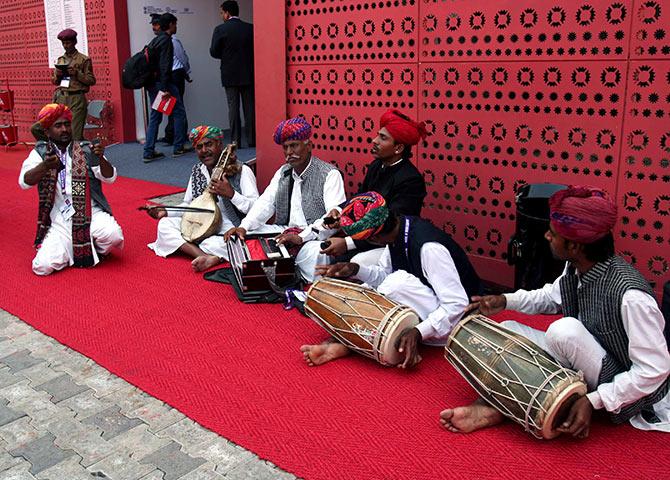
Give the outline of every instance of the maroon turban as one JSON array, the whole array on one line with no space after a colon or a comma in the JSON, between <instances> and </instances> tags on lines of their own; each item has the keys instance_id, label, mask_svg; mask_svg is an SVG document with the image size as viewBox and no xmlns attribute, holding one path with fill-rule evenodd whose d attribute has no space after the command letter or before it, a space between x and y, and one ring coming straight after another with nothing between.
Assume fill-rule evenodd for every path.
<instances>
[{"instance_id":1,"label":"maroon turban","mask_svg":"<svg viewBox=\"0 0 670 480\"><path fill-rule=\"evenodd\" d=\"M42 128L47 129L53 125L59 118L64 117L71 122L72 118L72 112L66 105L60 104L52 103L44 106L38 114L38 121L42 127Z\"/></svg>"},{"instance_id":2,"label":"maroon turban","mask_svg":"<svg viewBox=\"0 0 670 480\"><path fill-rule=\"evenodd\" d=\"M417 123L399 111L394 109L390 109L380 117L380 123L381 127L386 128L396 143L410 146L415 145L422 139L426 138L426 131L424 122Z\"/></svg>"},{"instance_id":3,"label":"maroon turban","mask_svg":"<svg viewBox=\"0 0 670 480\"><path fill-rule=\"evenodd\" d=\"M559 191L553 194L549 201L551 225L556 233L569 240L586 244L592 243L606 236L615 225L617 216L617 208L615 204L603 190L588 186L572 186L567 189Z\"/></svg>"},{"instance_id":4,"label":"maroon turban","mask_svg":"<svg viewBox=\"0 0 670 480\"><path fill-rule=\"evenodd\" d=\"M60 32L57 37L58 40L76 40L77 38L77 32L72 29L68 28Z\"/></svg>"}]
</instances>

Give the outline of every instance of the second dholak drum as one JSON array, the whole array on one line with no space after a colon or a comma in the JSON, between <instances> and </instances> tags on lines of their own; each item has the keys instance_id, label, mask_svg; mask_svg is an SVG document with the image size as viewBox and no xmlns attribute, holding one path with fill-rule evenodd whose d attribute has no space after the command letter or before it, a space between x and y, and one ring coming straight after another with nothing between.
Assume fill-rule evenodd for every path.
<instances>
[{"instance_id":1,"label":"second dholak drum","mask_svg":"<svg viewBox=\"0 0 670 480\"><path fill-rule=\"evenodd\" d=\"M374 359L385 365L395 365L401 362L401 356L395 346L396 339L405 328L413 328L420 322L417 314L409 307L400 305L374 290L350 282L329 278L324 278L315 282L308 292L305 307L306 313L339 341L354 351Z\"/></svg>"},{"instance_id":2,"label":"second dholak drum","mask_svg":"<svg viewBox=\"0 0 670 480\"><path fill-rule=\"evenodd\" d=\"M448 340L445 356L487 402L508 417L524 426L526 430L539 438L550 439L560 435L556 428L565 418L571 405L580 396L586 394L586 386L580 373L563 367L538 346L526 338L507 329L480 314L474 314L466 317L455 326Z\"/></svg>"}]
</instances>

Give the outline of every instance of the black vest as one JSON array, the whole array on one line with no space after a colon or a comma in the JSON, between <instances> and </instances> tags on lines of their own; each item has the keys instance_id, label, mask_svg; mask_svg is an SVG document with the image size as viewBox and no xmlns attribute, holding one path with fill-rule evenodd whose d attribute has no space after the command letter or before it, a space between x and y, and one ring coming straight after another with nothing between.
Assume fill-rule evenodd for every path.
<instances>
[{"instance_id":1,"label":"black vest","mask_svg":"<svg viewBox=\"0 0 670 480\"><path fill-rule=\"evenodd\" d=\"M648 283L637 270L620 257L614 256L607 260L596 264L579 279L574 268L569 266L567 274L560 279L560 288L563 314L579 319L587 329L607 352L603 362L598 383L610 383L617 374L630 370L632 363L628 355L629 339L624 329L621 314L622 297L627 291L633 289L641 290L653 296L653 291ZM614 423L621 423L640 413L649 421L654 421L652 406L664 397L670 386L670 376L656 391L628 405L622 407L619 413L609 415ZM578 289L578 280L581 282Z\"/></svg>"},{"instance_id":2,"label":"black vest","mask_svg":"<svg viewBox=\"0 0 670 480\"><path fill-rule=\"evenodd\" d=\"M426 285L432 288L430 284L423 274L421 262L421 249L424 244L430 242L439 243L447 249L451 255L459 275L460 280L469 298L482 293L482 286L479 278L463 249L446 233L436 227L429 221L416 217L409 216L405 217L399 217L400 229L398 236L393 244L389 246L393 271L404 270L416 276ZM407 220L409 224L409 229L407 233L407 246L405 242L405 230Z\"/></svg>"}]
</instances>

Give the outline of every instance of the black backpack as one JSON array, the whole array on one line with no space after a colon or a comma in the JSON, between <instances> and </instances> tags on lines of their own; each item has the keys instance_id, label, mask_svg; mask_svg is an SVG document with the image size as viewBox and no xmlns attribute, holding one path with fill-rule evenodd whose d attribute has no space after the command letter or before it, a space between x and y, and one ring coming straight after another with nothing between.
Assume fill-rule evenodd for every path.
<instances>
[{"instance_id":1,"label":"black backpack","mask_svg":"<svg viewBox=\"0 0 670 480\"><path fill-rule=\"evenodd\" d=\"M139 52L130 57L124 64L121 77L123 87L129 89L139 89L148 85L153 77L154 75L152 71L150 60L150 48L148 44Z\"/></svg>"}]
</instances>

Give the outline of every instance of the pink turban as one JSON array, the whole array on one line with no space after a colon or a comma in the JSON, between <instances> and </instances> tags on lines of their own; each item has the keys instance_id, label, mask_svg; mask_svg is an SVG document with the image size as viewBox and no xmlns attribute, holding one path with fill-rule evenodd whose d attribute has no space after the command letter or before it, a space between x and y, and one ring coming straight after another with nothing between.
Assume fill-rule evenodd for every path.
<instances>
[{"instance_id":1,"label":"pink turban","mask_svg":"<svg viewBox=\"0 0 670 480\"><path fill-rule=\"evenodd\" d=\"M410 146L415 145L422 139L426 138L426 131L424 122L417 123L402 113L392 108L382 115L380 119L380 126L386 128L396 143Z\"/></svg>"},{"instance_id":2,"label":"pink turban","mask_svg":"<svg viewBox=\"0 0 670 480\"><path fill-rule=\"evenodd\" d=\"M549 201L551 225L556 233L569 240L586 244L592 243L607 235L615 225L617 216L617 208L615 204L603 190L588 186L572 186L567 189L559 191L553 194Z\"/></svg>"},{"instance_id":3,"label":"pink turban","mask_svg":"<svg viewBox=\"0 0 670 480\"><path fill-rule=\"evenodd\" d=\"M292 140L298 140L303 141L308 139L311 137L312 129L311 125L302 117L296 117L280 122L276 127L273 138L278 145L282 145L284 142Z\"/></svg>"},{"instance_id":4,"label":"pink turban","mask_svg":"<svg viewBox=\"0 0 670 480\"><path fill-rule=\"evenodd\" d=\"M38 115L38 121L43 128L47 129L53 125L59 118L64 117L71 122L72 118L72 111L65 105L52 103L44 106L40 111Z\"/></svg>"}]
</instances>

